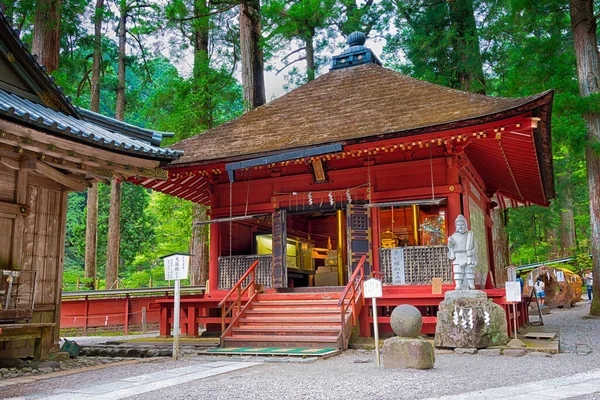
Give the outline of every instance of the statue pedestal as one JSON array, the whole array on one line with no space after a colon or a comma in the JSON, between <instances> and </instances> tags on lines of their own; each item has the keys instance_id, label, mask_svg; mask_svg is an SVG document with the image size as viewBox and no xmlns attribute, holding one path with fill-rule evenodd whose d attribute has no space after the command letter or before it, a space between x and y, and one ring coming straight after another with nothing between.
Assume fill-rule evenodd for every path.
<instances>
[{"instance_id":1,"label":"statue pedestal","mask_svg":"<svg viewBox=\"0 0 600 400\"><path fill-rule=\"evenodd\" d=\"M430 369L434 367L435 360L434 349L430 342L421 338L394 337L385 340L382 353L383 364L386 369Z\"/></svg>"},{"instance_id":2,"label":"statue pedestal","mask_svg":"<svg viewBox=\"0 0 600 400\"><path fill-rule=\"evenodd\" d=\"M487 298L485 292L477 290L460 290L446 292L445 299L440 304L437 316L435 339L435 347L458 348L483 348L500 345L504 345L508 342L506 314L503 308Z\"/></svg>"}]
</instances>

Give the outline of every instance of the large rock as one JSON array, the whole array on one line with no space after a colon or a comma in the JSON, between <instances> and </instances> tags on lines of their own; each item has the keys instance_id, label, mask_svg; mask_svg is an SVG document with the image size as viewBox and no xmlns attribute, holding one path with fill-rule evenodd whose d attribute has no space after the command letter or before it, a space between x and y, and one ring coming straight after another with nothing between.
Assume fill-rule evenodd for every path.
<instances>
[{"instance_id":1,"label":"large rock","mask_svg":"<svg viewBox=\"0 0 600 400\"><path fill-rule=\"evenodd\" d=\"M420 311L415 306L404 304L396 307L393 311L390 317L390 325L397 336L411 338L416 338L418 337L422 327L422 316Z\"/></svg>"},{"instance_id":2,"label":"large rock","mask_svg":"<svg viewBox=\"0 0 600 400\"><path fill-rule=\"evenodd\" d=\"M387 369L401 368L399 369L431 369L434 367L435 359L433 344L421 338L414 338L394 337L388 339L384 342L382 358L384 367Z\"/></svg>"},{"instance_id":3,"label":"large rock","mask_svg":"<svg viewBox=\"0 0 600 400\"><path fill-rule=\"evenodd\" d=\"M451 348L485 348L493 346L504 345L508 342L506 314L503 308L487 298L486 292L475 290L466 290L462 291L450 291L445 294L445 300L440 303L437 318L435 338L435 346Z\"/></svg>"}]
</instances>

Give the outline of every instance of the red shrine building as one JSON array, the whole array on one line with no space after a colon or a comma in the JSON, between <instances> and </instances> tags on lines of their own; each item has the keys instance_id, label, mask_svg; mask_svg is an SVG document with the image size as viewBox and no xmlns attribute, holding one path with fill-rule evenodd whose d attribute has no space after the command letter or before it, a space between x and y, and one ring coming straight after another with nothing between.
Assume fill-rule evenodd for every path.
<instances>
[{"instance_id":1,"label":"red shrine building","mask_svg":"<svg viewBox=\"0 0 600 400\"><path fill-rule=\"evenodd\" d=\"M364 45L364 34L352 34L346 51L334 58L330 72L234 120L173 145L185 154L168 166L168 180L150 179L133 180L144 186L210 207L210 266L207 287L212 298L221 299L252 266L253 282L263 289L257 296L249 290L240 316L223 322L225 345L270 345L277 341L299 342L310 325L319 327L329 311L332 322L337 321L337 332L311 331L311 336L337 337L338 348L347 346L348 326L359 320L362 336L369 336L371 318L355 282L373 274L383 279L382 323L389 321L390 306L405 303L417 305L424 314L424 333L434 333L436 308L444 295L432 293L432 282L441 280L443 291L453 289L451 265L447 257L446 236L454 232L455 217L463 213L478 243L477 286L502 301L494 276L491 208L517 204L548 205L554 194L550 125L553 91L519 99L491 97L456 90L415 79L383 67L373 52ZM306 346L323 347L306 339ZM298 329L289 331L295 319ZM298 319L306 321L302 330Z\"/></svg>"}]
</instances>

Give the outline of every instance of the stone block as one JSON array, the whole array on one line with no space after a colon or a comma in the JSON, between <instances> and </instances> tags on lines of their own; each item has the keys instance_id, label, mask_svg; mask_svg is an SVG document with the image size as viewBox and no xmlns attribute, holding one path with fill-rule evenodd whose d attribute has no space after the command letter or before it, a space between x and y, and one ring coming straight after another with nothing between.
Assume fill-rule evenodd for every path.
<instances>
[{"instance_id":1,"label":"stone block","mask_svg":"<svg viewBox=\"0 0 600 400\"><path fill-rule=\"evenodd\" d=\"M576 353L579 355L588 355L592 353L594 351L588 345L584 344L577 344L576 347Z\"/></svg>"},{"instance_id":2,"label":"stone block","mask_svg":"<svg viewBox=\"0 0 600 400\"><path fill-rule=\"evenodd\" d=\"M478 350L479 349L473 348L455 348L454 352L457 354L463 354L472 355L477 354Z\"/></svg>"},{"instance_id":3,"label":"stone block","mask_svg":"<svg viewBox=\"0 0 600 400\"><path fill-rule=\"evenodd\" d=\"M38 365L38 369L45 368L49 368L60 369L60 363L56 361L43 361L45 362L40 362Z\"/></svg>"},{"instance_id":4,"label":"stone block","mask_svg":"<svg viewBox=\"0 0 600 400\"><path fill-rule=\"evenodd\" d=\"M525 343L522 341L518 339L513 339L508 342L507 347L514 348L525 348L527 347Z\"/></svg>"},{"instance_id":5,"label":"stone block","mask_svg":"<svg viewBox=\"0 0 600 400\"><path fill-rule=\"evenodd\" d=\"M25 362L18 358L0 358L0 368L20 368L24 366Z\"/></svg>"},{"instance_id":6,"label":"stone block","mask_svg":"<svg viewBox=\"0 0 600 400\"><path fill-rule=\"evenodd\" d=\"M50 353L48 357L48 360L53 361L66 361L70 359L70 357L69 353L65 352L53 352L55 353Z\"/></svg>"},{"instance_id":7,"label":"stone block","mask_svg":"<svg viewBox=\"0 0 600 400\"><path fill-rule=\"evenodd\" d=\"M383 364L386 369L430 369L434 367L435 360L434 349L431 343L421 338L409 338L396 337L387 339L384 343L382 358Z\"/></svg>"},{"instance_id":8,"label":"stone block","mask_svg":"<svg viewBox=\"0 0 600 400\"><path fill-rule=\"evenodd\" d=\"M511 348L513 349L506 349L503 351L503 355L511 357L521 357L526 355L527 354L527 350L523 349Z\"/></svg>"},{"instance_id":9,"label":"stone block","mask_svg":"<svg viewBox=\"0 0 600 400\"><path fill-rule=\"evenodd\" d=\"M501 355L501 349L497 348L491 348L489 349L480 349L478 352L479 355L486 356L497 356Z\"/></svg>"},{"instance_id":10,"label":"stone block","mask_svg":"<svg viewBox=\"0 0 600 400\"><path fill-rule=\"evenodd\" d=\"M445 293L445 300L440 303L437 320L434 346L450 348L486 348L495 346L504 345L508 342L506 314L503 308L487 298L486 292L475 290L464 290L460 291L450 291Z\"/></svg>"}]
</instances>

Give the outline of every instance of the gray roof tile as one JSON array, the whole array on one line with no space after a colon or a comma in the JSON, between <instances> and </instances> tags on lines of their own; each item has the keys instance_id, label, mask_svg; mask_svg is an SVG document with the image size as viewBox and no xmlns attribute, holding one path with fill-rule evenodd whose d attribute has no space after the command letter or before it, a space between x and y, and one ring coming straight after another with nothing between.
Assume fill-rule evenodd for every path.
<instances>
[{"instance_id":1,"label":"gray roof tile","mask_svg":"<svg viewBox=\"0 0 600 400\"><path fill-rule=\"evenodd\" d=\"M89 143L103 148L114 149L134 155L169 160L178 159L184 152L152 145L142 140L117 132L109 130L90 122L78 119L21 97L15 94L0 89L0 115L20 120L25 123Z\"/></svg>"}]
</instances>

